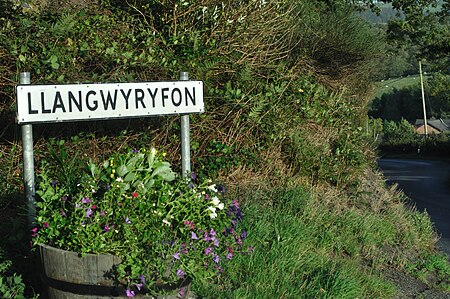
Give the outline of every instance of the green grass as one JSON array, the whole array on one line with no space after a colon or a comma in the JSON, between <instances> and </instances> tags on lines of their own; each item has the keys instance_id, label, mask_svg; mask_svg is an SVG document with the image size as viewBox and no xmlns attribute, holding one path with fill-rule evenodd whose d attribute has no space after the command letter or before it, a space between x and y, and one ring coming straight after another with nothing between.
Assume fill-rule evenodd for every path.
<instances>
[{"instance_id":1,"label":"green grass","mask_svg":"<svg viewBox=\"0 0 450 299\"><path fill-rule=\"evenodd\" d=\"M394 225L380 221L375 217L369 219L364 215L359 215L355 212L339 214L319 202L302 189L274 191L269 201L261 205L261 198L252 198L247 208L247 224L250 230L247 242L255 246L255 250L251 257L239 257L233 265L225 270L230 275L222 282L230 287L219 290L206 286L197 286L199 294L207 298L375 298L389 298L395 293L395 288L387 282L375 270L362 266L363 257L368 253L367 247L373 247L396 234ZM386 224L391 227L379 229Z\"/></svg>"},{"instance_id":2,"label":"green grass","mask_svg":"<svg viewBox=\"0 0 450 299\"><path fill-rule=\"evenodd\" d=\"M407 87L413 86L417 86L417 88L420 88L420 76L418 75L414 75L412 76L396 78L391 79L378 82L375 83L375 87L374 98L379 97L380 97L384 94L388 94L393 92L394 88L397 89L401 89ZM425 80L429 77L425 75L424 79Z\"/></svg>"}]
</instances>

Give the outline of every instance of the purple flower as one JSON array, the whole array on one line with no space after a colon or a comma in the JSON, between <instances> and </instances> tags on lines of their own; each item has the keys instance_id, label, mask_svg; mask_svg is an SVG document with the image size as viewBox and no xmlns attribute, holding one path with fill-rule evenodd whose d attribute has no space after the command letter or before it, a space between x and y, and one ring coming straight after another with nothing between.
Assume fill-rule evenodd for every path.
<instances>
[{"instance_id":1,"label":"purple flower","mask_svg":"<svg viewBox=\"0 0 450 299\"><path fill-rule=\"evenodd\" d=\"M191 232L191 239L196 240L198 239L198 237L195 232Z\"/></svg>"},{"instance_id":2,"label":"purple flower","mask_svg":"<svg viewBox=\"0 0 450 299\"><path fill-rule=\"evenodd\" d=\"M184 278L185 274L186 274L183 270L179 269L177 269L176 274L179 278Z\"/></svg>"},{"instance_id":3,"label":"purple flower","mask_svg":"<svg viewBox=\"0 0 450 299\"><path fill-rule=\"evenodd\" d=\"M142 283L138 284L135 284L135 285L139 292L142 288L143 286L143 284Z\"/></svg>"},{"instance_id":4,"label":"purple flower","mask_svg":"<svg viewBox=\"0 0 450 299\"><path fill-rule=\"evenodd\" d=\"M219 240L215 237L212 238L213 242L213 245L216 247L220 246L219 245Z\"/></svg>"},{"instance_id":5,"label":"purple flower","mask_svg":"<svg viewBox=\"0 0 450 299\"><path fill-rule=\"evenodd\" d=\"M188 248L187 250L186 245L187 244L183 243L181 245L181 253L184 254L188 253Z\"/></svg>"},{"instance_id":6,"label":"purple flower","mask_svg":"<svg viewBox=\"0 0 450 299\"><path fill-rule=\"evenodd\" d=\"M213 248L209 247L205 249L205 254L208 255L211 253L212 249Z\"/></svg>"},{"instance_id":7,"label":"purple flower","mask_svg":"<svg viewBox=\"0 0 450 299\"><path fill-rule=\"evenodd\" d=\"M231 260L233 257L233 253L230 252L226 255L227 259Z\"/></svg>"},{"instance_id":8,"label":"purple flower","mask_svg":"<svg viewBox=\"0 0 450 299\"><path fill-rule=\"evenodd\" d=\"M225 186L221 185L219 185L218 188L218 192L221 193L225 193L226 191L226 190Z\"/></svg>"},{"instance_id":9,"label":"purple flower","mask_svg":"<svg viewBox=\"0 0 450 299\"><path fill-rule=\"evenodd\" d=\"M205 200L209 200L210 198L208 194L205 194L204 198L205 196Z\"/></svg>"},{"instance_id":10,"label":"purple flower","mask_svg":"<svg viewBox=\"0 0 450 299\"><path fill-rule=\"evenodd\" d=\"M86 212L86 217L89 218L90 218L90 217L93 213L92 209L90 208L88 208Z\"/></svg>"},{"instance_id":11,"label":"purple flower","mask_svg":"<svg viewBox=\"0 0 450 299\"><path fill-rule=\"evenodd\" d=\"M233 229L235 226L236 228L237 221L234 219L231 221Z\"/></svg>"},{"instance_id":12,"label":"purple flower","mask_svg":"<svg viewBox=\"0 0 450 299\"><path fill-rule=\"evenodd\" d=\"M244 230L243 232L242 230L241 237L243 240L246 238L247 234L248 233Z\"/></svg>"},{"instance_id":13,"label":"purple flower","mask_svg":"<svg viewBox=\"0 0 450 299\"><path fill-rule=\"evenodd\" d=\"M134 297L135 296L135 292L129 289L126 289L126 296L129 297Z\"/></svg>"},{"instance_id":14,"label":"purple flower","mask_svg":"<svg viewBox=\"0 0 450 299\"><path fill-rule=\"evenodd\" d=\"M127 224L131 224L131 222L128 216L127 216L125 220L125 221Z\"/></svg>"},{"instance_id":15,"label":"purple flower","mask_svg":"<svg viewBox=\"0 0 450 299\"><path fill-rule=\"evenodd\" d=\"M225 234L224 232L225 236L227 236L230 234L233 234L234 232L234 228L232 227L230 228L226 228L225 230Z\"/></svg>"},{"instance_id":16,"label":"purple flower","mask_svg":"<svg viewBox=\"0 0 450 299\"><path fill-rule=\"evenodd\" d=\"M135 154L139 153L139 150L135 148L131 151Z\"/></svg>"},{"instance_id":17,"label":"purple flower","mask_svg":"<svg viewBox=\"0 0 450 299\"><path fill-rule=\"evenodd\" d=\"M54 189L56 187L57 181L54 179L52 179L51 185Z\"/></svg>"},{"instance_id":18,"label":"purple flower","mask_svg":"<svg viewBox=\"0 0 450 299\"><path fill-rule=\"evenodd\" d=\"M181 253L177 252L176 253L172 255L174 259L179 260L180 260L180 254Z\"/></svg>"},{"instance_id":19,"label":"purple flower","mask_svg":"<svg viewBox=\"0 0 450 299\"><path fill-rule=\"evenodd\" d=\"M89 204L91 202L89 198L85 197L83 197L81 201L81 202L85 204Z\"/></svg>"},{"instance_id":20,"label":"purple flower","mask_svg":"<svg viewBox=\"0 0 450 299\"><path fill-rule=\"evenodd\" d=\"M103 231L106 232L108 232L109 231L109 227L107 223L104 227Z\"/></svg>"},{"instance_id":21,"label":"purple flower","mask_svg":"<svg viewBox=\"0 0 450 299\"><path fill-rule=\"evenodd\" d=\"M107 214L104 213L106 212L102 210L100 213L100 216L103 217Z\"/></svg>"},{"instance_id":22,"label":"purple flower","mask_svg":"<svg viewBox=\"0 0 450 299\"><path fill-rule=\"evenodd\" d=\"M141 275L140 276L141 281L144 285L146 282L145 277L143 274Z\"/></svg>"},{"instance_id":23,"label":"purple flower","mask_svg":"<svg viewBox=\"0 0 450 299\"><path fill-rule=\"evenodd\" d=\"M180 289L178 294L180 298L184 298L186 294L185 292L185 288L184 287L180 288Z\"/></svg>"},{"instance_id":24,"label":"purple flower","mask_svg":"<svg viewBox=\"0 0 450 299\"><path fill-rule=\"evenodd\" d=\"M213 260L217 265L219 263L220 259L219 255L216 255L213 259Z\"/></svg>"},{"instance_id":25,"label":"purple flower","mask_svg":"<svg viewBox=\"0 0 450 299\"><path fill-rule=\"evenodd\" d=\"M208 233L206 231L204 234L204 239L203 240L208 242L212 240Z\"/></svg>"},{"instance_id":26,"label":"purple flower","mask_svg":"<svg viewBox=\"0 0 450 299\"><path fill-rule=\"evenodd\" d=\"M188 184L188 188L190 189L194 189L195 185L191 182Z\"/></svg>"},{"instance_id":27,"label":"purple flower","mask_svg":"<svg viewBox=\"0 0 450 299\"><path fill-rule=\"evenodd\" d=\"M191 179L195 181L197 177L197 175L193 172L191 172Z\"/></svg>"},{"instance_id":28,"label":"purple flower","mask_svg":"<svg viewBox=\"0 0 450 299\"><path fill-rule=\"evenodd\" d=\"M235 200L237 199L233 200L232 204L235 208L239 208L239 204L237 200Z\"/></svg>"},{"instance_id":29,"label":"purple flower","mask_svg":"<svg viewBox=\"0 0 450 299\"><path fill-rule=\"evenodd\" d=\"M249 254L253 253L254 249L254 247L250 245L248 251Z\"/></svg>"},{"instance_id":30,"label":"purple flower","mask_svg":"<svg viewBox=\"0 0 450 299\"><path fill-rule=\"evenodd\" d=\"M215 233L214 229L211 228L210 233L209 233L211 237L217 236L216 235L216 231Z\"/></svg>"}]
</instances>

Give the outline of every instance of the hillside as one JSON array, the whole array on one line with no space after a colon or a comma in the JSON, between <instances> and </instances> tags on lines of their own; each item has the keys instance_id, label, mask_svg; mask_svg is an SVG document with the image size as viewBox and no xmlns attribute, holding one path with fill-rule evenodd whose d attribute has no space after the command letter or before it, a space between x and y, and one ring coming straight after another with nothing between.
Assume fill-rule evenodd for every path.
<instances>
[{"instance_id":1,"label":"hillside","mask_svg":"<svg viewBox=\"0 0 450 299\"><path fill-rule=\"evenodd\" d=\"M1 16L3 21L0 42L0 122L6 125L0 132L0 177L0 216L6 220L0 227L3 237L0 252L4 251L5 278L20 274L27 287L14 280L27 297L44 290L28 262L37 263L28 245L31 237L24 215L20 127L15 124L15 88L20 71L29 70L33 84L170 81L178 79L181 71L188 71L190 79L204 81L205 113L190 116L192 169L198 178L212 178L226 186L227 195L240 201L245 217L246 240L254 249L251 255L238 256L227 264L219 264L225 274L209 281L193 281L194 292L204 298L376 298L409 297L402 281L413 281L422 286L413 296L427 291L444 296L448 295L450 267L446 257L436 250L437 236L427 215L407 207L405 195L387 186L375 166L376 152L363 129L371 96L370 77L376 66L375 56L383 46L382 39L370 25L355 16L348 7L329 7L324 1L274 1L270 2L205 0L201 3L182 1L100 1L58 2L50 0L37 2L29 8L6 7ZM36 170L40 172L60 164L68 166L77 161L101 164L111 155L154 146L171 162L176 172L180 172L180 123L178 115L160 117L73 123L43 124L33 126Z\"/></svg>"}]
</instances>

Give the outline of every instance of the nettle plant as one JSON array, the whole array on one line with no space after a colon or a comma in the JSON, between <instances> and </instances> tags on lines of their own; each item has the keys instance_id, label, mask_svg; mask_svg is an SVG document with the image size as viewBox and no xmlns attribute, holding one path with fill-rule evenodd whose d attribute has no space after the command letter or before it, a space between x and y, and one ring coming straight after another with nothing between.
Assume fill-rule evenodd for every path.
<instances>
[{"instance_id":1,"label":"nettle plant","mask_svg":"<svg viewBox=\"0 0 450 299\"><path fill-rule=\"evenodd\" d=\"M180 285L187 280L195 279L209 281L223 272L223 263L232 259L237 254L248 254L254 249L250 246L243 246L247 233L239 225L243 215L236 200L227 199L224 187L215 185L209 180L198 183L194 174L189 178L182 178L173 172L169 163L164 160L165 154L153 149L132 150L125 154L114 154L100 166L90 161L83 167L72 167L72 176L79 179L58 181L58 168L44 163L38 176L39 184L36 192L38 196L36 226L32 231L35 245L42 243L59 248L84 253L105 253L117 255L122 261L115 270L116 283L125 287L128 296L133 296L140 292L154 291L164 285ZM74 168L78 173L74 174Z\"/></svg>"}]
</instances>

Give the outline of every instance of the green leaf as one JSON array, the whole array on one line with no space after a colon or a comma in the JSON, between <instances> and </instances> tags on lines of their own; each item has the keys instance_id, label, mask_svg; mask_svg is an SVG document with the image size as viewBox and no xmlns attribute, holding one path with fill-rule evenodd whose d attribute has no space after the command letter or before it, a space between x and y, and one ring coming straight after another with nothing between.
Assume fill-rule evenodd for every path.
<instances>
[{"instance_id":1,"label":"green leaf","mask_svg":"<svg viewBox=\"0 0 450 299\"><path fill-rule=\"evenodd\" d=\"M153 177L157 176L157 175L161 176L166 174L167 173L172 172L172 171L169 166L163 165L161 166L160 166L153 171L152 176Z\"/></svg>"},{"instance_id":2,"label":"green leaf","mask_svg":"<svg viewBox=\"0 0 450 299\"><path fill-rule=\"evenodd\" d=\"M132 172L128 172L128 174L124 177L124 181L126 182L130 182L134 180L136 177L137 176L136 173Z\"/></svg>"},{"instance_id":3,"label":"green leaf","mask_svg":"<svg viewBox=\"0 0 450 299\"><path fill-rule=\"evenodd\" d=\"M126 165L123 164L119 166L116 170L118 176L122 177L126 175L129 171Z\"/></svg>"},{"instance_id":4,"label":"green leaf","mask_svg":"<svg viewBox=\"0 0 450 299\"><path fill-rule=\"evenodd\" d=\"M161 178L166 181L169 182L173 181L175 178L175 173L173 171L169 171L171 172L168 172L160 174Z\"/></svg>"}]
</instances>

